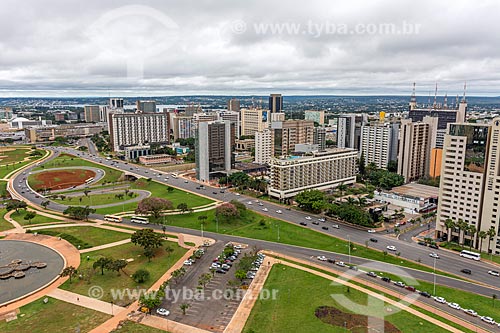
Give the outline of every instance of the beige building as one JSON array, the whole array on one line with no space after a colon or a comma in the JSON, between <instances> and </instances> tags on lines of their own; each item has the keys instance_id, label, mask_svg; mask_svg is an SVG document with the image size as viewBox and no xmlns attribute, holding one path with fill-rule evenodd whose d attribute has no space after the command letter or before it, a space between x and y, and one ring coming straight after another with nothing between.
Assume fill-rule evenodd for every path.
<instances>
[{"instance_id":1,"label":"beige building","mask_svg":"<svg viewBox=\"0 0 500 333\"><path fill-rule=\"evenodd\" d=\"M357 158L357 151L350 149L341 149L337 148L319 152L314 152L306 156L291 156L284 158L272 158L270 162L270 175L271 181L268 188L268 194L273 197L281 199L287 199L292 197L303 191L314 189L323 190L335 187L341 184L354 184L356 180Z\"/></svg>"},{"instance_id":2,"label":"beige building","mask_svg":"<svg viewBox=\"0 0 500 333\"><path fill-rule=\"evenodd\" d=\"M379 168L386 169L389 162L397 160L398 146L399 124L395 123L375 123L377 124L362 125L361 132L360 154L364 155L366 165L373 163Z\"/></svg>"},{"instance_id":3,"label":"beige building","mask_svg":"<svg viewBox=\"0 0 500 333\"><path fill-rule=\"evenodd\" d=\"M425 116L422 122L412 122L410 118L402 120L399 135L398 173L404 177L406 182L414 181L429 175L432 148L436 147L436 137L438 118Z\"/></svg>"},{"instance_id":4,"label":"beige building","mask_svg":"<svg viewBox=\"0 0 500 333\"><path fill-rule=\"evenodd\" d=\"M57 137L70 137L74 138L81 137L88 137L101 132L105 130L105 126L100 124L65 124L61 125L51 125L31 126L24 129L27 142L32 143L48 141L53 141Z\"/></svg>"},{"instance_id":5,"label":"beige building","mask_svg":"<svg viewBox=\"0 0 500 333\"><path fill-rule=\"evenodd\" d=\"M314 122L306 120L287 120L280 122L272 122L272 128L273 152L274 156L280 156L287 155L293 152L296 144L303 144L307 143L310 144L314 143Z\"/></svg>"},{"instance_id":6,"label":"beige building","mask_svg":"<svg viewBox=\"0 0 500 333\"><path fill-rule=\"evenodd\" d=\"M270 161L273 155L272 133L270 129L266 129L261 132L256 132L255 137L255 163L264 164L268 164Z\"/></svg>"},{"instance_id":7,"label":"beige building","mask_svg":"<svg viewBox=\"0 0 500 333\"><path fill-rule=\"evenodd\" d=\"M100 117L101 113L100 110L100 106L96 105L85 105L84 108L84 116L85 122L101 122Z\"/></svg>"},{"instance_id":8,"label":"beige building","mask_svg":"<svg viewBox=\"0 0 500 333\"><path fill-rule=\"evenodd\" d=\"M254 136L256 132L260 132L269 126L268 116L269 114L269 110L252 108L253 109L241 109L241 136Z\"/></svg>"}]
</instances>

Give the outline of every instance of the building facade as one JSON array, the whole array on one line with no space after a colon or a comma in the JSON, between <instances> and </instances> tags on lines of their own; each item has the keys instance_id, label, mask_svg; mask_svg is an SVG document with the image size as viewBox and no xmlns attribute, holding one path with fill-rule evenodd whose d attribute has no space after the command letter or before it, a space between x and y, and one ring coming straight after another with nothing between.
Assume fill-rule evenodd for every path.
<instances>
[{"instance_id":1,"label":"building facade","mask_svg":"<svg viewBox=\"0 0 500 333\"><path fill-rule=\"evenodd\" d=\"M241 109L241 136L254 136L256 132L262 131L269 126L269 119L268 121L269 114L269 110L252 108L253 109Z\"/></svg>"},{"instance_id":2,"label":"building facade","mask_svg":"<svg viewBox=\"0 0 500 333\"><path fill-rule=\"evenodd\" d=\"M337 149L339 148L320 152L313 152L311 156L293 156L285 158L272 158L270 164L270 176L271 180L268 189L268 194L281 200L293 197L302 191L314 189L323 190L335 187L341 184L354 184L356 180L357 158L357 152L350 149Z\"/></svg>"},{"instance_id":3,"label":"building facade","mask_svg":"<svg viewBox=\"0 0 500 333\"><path fill-rule=\"evenodd\" d=\"M32 143L51 141L55 140L56 137L70 137L74 138L81 137L88 137L102 132L105 128L104 124L65 124L61 125L50 125L30 126L24 129L27 142Z\"/></svg>"},{"instance_id":4,"label":"building facade","mask_svg":"<svg viewBox=\"0 0 500 333\"><path fill-rule=\"evenodd\" d=\"M306 110L305 113L305 120L311 120L320 125L324 125L325 123L325 111L321 110L322 111L312 110Z\"/></svg>"},{"instance_id":5,"label":"building facade","mask_svg":"<svg viewBox=\"0 0 500 333\"><path fill-rule=\"evenodd\" d=\"M349 148L359 150L361 143L361 129L363 125L367 124L368 119L366 114L350 114L337 117L337 137L336 139L338 148Z\"/></svg>"},{"instance_id":6,"label":"building facade","mask_svg":"<svg viewBox=\"0 0 500 333\"><path fill-rule=\"evenodd\" d=\"M390 123L382 124L376 123L378 124L364 125L361 129L360 157L363 154L366 164L374 163L379 168L386 169L389 161L397 161L398 147L399 124L395 123Z\"/></svg>"},{"instance_id":7,"label":"building facade","mask_svg":"<svg viewBox=\"0 0 500 333\"><path fill-rule=\"evenodd\" d=\"M269 98L269 109L271 113L277 113L282 112L283 108L283 98L281 94L271 94Z\"/></svg>"},{"instance_id":8,"label":"building facade","mask_svg":"<svg viewBox=\"0 0 500 333\"><path fill-rule=\"evenodd\" d=\"M281 156L288 155L293 152L296 144L307 143L314 143L314 121L298 120L287 120L282 122L272 122L271 127L272 132L273 152L274 156Z\"/></svg>"},{"instance_id":9,"label":"building facade","mask_svg":"<svg viewBox=\"0 0 500 333\"><path fill-rule=\"evenodd\" d=\"M156 101L152 100L137 100L136 103L136 108L137 112L148 113L154 113L157 111L156 108Z\"/></svg>"},{"instance_id":10,"label":"building facade","mask_svg":"<svg viewBox=\"0 0 500 333\"><path fill-rule=\"evenodd\" d=\"M227 105L227 109L228 111L232 111L239 112L240 110L240 100L238 99L233 98L229 100L228 99Z\"/></svg>"},{"instance_id":11,"label":"building facade","mask_svg":"<svg viewBox=\"0 0 500 333\"><path fill-rule=\"evenodd\" d=\"M325 150L326 148L326 129L323 127L316 127L314 128L313 139L313 143L318 145L319 146L319 150Z\"/></svg>"},{"instance_id":12,"label":"building facade","mask_svg":"<svg viewBox=\"0 0 500 333\"><path fill-rule=\"evenodd\" d=\"M85 122L89 122L87 123L94 122L100 122L100 106L96 105L85 105L84 108L84 116Z\"/></svg>"},{"instance_id":13,"label":"building facade","mask_svg":"<svg viewBox=\"0 0 500 333\"><path fill-rule=\"evenodd\" d=\"M255 162L259 164L269 164L270 161L273 155L272 131L268 129L263 130L263 131L255 133Z\"/></svg>"}]
</instances>

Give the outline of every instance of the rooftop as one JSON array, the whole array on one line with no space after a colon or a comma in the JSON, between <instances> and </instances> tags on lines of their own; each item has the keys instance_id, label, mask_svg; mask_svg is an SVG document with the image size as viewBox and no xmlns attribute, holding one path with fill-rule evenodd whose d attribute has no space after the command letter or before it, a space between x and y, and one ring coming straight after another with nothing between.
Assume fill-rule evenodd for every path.
<instances>
[{"instance_id":1,"label":"rooftop","mask_svg":"<svg viewBox=\"0 0 500 333\"><path fill-rule=\"evenodd\" d=\"M403 195L416 197L421 198L435 197L437 198L439 194L439 188L427 185L416 183L411 183L397 187L395 187L389 192L391 192Z\"/></svg>"}]
</instances>

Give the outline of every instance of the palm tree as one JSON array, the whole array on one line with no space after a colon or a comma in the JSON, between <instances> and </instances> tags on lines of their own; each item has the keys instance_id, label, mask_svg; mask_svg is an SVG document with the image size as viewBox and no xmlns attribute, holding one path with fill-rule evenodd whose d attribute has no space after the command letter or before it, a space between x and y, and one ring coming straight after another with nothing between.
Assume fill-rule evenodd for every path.
<instances>
[{"instance_id":1,"label":"palm tree","mask_svg":"<svg viewBox=\"0 0 500 333\"><path fill-rule=\"evenodd\" d=\"M359 197L358 199L358 203L360 207L364 206L364 205L366 202L366 198L364 197Z\"/></svg>"},{"instance_id":2,"label":"palm tree","mask_svg":"<svg viewBox=\"0 0 500 333\"><path fill-rule=\"evenodd\" d=\"M496 231L494 227L493 226L488 230L487 235L488 237L489 235L488 248L488 253L490 253L491 242L493 239L496 233Z\"/></svg>"},{"instance_id":3,"label":"palm tree","mask_svg":"<svg viewBox=\"0 0 500 333\"><path fill-rule=\"evenodd\" d=\"M190 306L189 304L185 303L184 303L180 305L180 309L182 310L183 314L184 315L185 315L187 310Z\"/></svg>"},{"instance_id":4,"label":"palm tree","mask_svg":"<svg viewBox=\"0 0 500 333\"><path fill-rule=\"evenodd\" d=\"M94 269L99 268L101 269L101 275L104 275L104 269L109 267L112 262L112 259L104 257L100 257L95 263L94 261L93 267Z\"/></svg>"},{"instance_id":5,"label":"palm tree","mask_svg":"<svg viewBox=\"0 0 500 333\"><path fill-rule=\"evenodd\" d=\"M457 227L459 230L459 245L461 242L461 244L463 248L464 240L464 233L468 227L468 226L467 222L466 222L461 219L459 219L457 223Z\"/></svg>"},{"instance_id":6,"label":"palm tree","mask_svg":"<svg viewBox=\"0 0 500 333\"><path fill-rule=\"evenodd\" d=\"M446 219L444 223L448 231L447 240L449 242L450 242L452 234L452 230L456 228L456 225L454 221L450 219Z\"/></svg>"},{"instance_id":7,"label":"palm tree","mask_svg":"<svg viewBox=\"0 0 500 333\"><path fill-rule=\"evenodd\" d=\"M60 274L61 277L65 277L68 276L69 278L69 282L71 285L72 277L75 276L77 274L77 270L76 268L72 266L67 266L69 267L64 268L62 272Z\"/></svg>"},{"instance_id":8,"label":"palm tree","mask_svg":"<svg viewBox=\"0 0 500 333\"><path fill-rule=\"evenodd\" d=\"M347 199L347 203L351 205L354 205L355 201L355 199L351 197L348 197Z\"/></svg>"},{"instance_id":9,"label":"palm tree","mask_svg":"<svg viewBox=\"0 0 500 333\"><path fill-rule=\"evenodd\" d=\"M487 232L483 231L479 231L478 236L480 240L480 247L479 245L480 254L482 251L482 243L485 238L486 240L487 234Z\"/></svg>"},{"instance_id":10,"label":"palm tree","mask_svg":"<svg viewBox=\"0 0 500 333\"><path fill-rule=\"evenodd\" d=\"M475 236L477 232L477 228L473 225L471 225L468 227L468 231L470 234L471 238L469 244L469 249L470 251L474 242L475 244Z\"/></svg>"}]
</instances>

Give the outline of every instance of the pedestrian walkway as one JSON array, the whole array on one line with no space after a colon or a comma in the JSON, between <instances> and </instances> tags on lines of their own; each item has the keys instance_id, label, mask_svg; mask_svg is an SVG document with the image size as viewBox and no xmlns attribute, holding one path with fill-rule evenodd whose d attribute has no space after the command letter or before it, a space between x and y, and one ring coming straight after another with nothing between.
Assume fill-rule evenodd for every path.
<instances>
[{"instance_id":1,"label":"pedestrian walkway","mask_svg":"<svg viewBox=\"0 0 500 333\"><path fill-rule=\"evenodd\" d=\"M80 253L85 253L99 250L106 249L112 247L121 245L126 244L131 242L131 239L126 239L119 241L102 245L86 249L80 250Z\"/></svg>"},{"instance_id":2,"label":"pedestrian walkway","mask_svg":"<svg viewBox=\"0 0 500 333\"><path fill-rule=\"evenodd\" d=\"M115 305L111 303L106 302L93 298L78 294L68 291L57 288L50 291L47 295L56 299L80 306L100 312L112 315L119 313L128 309Z\"/></svg>"}]
</instances>

